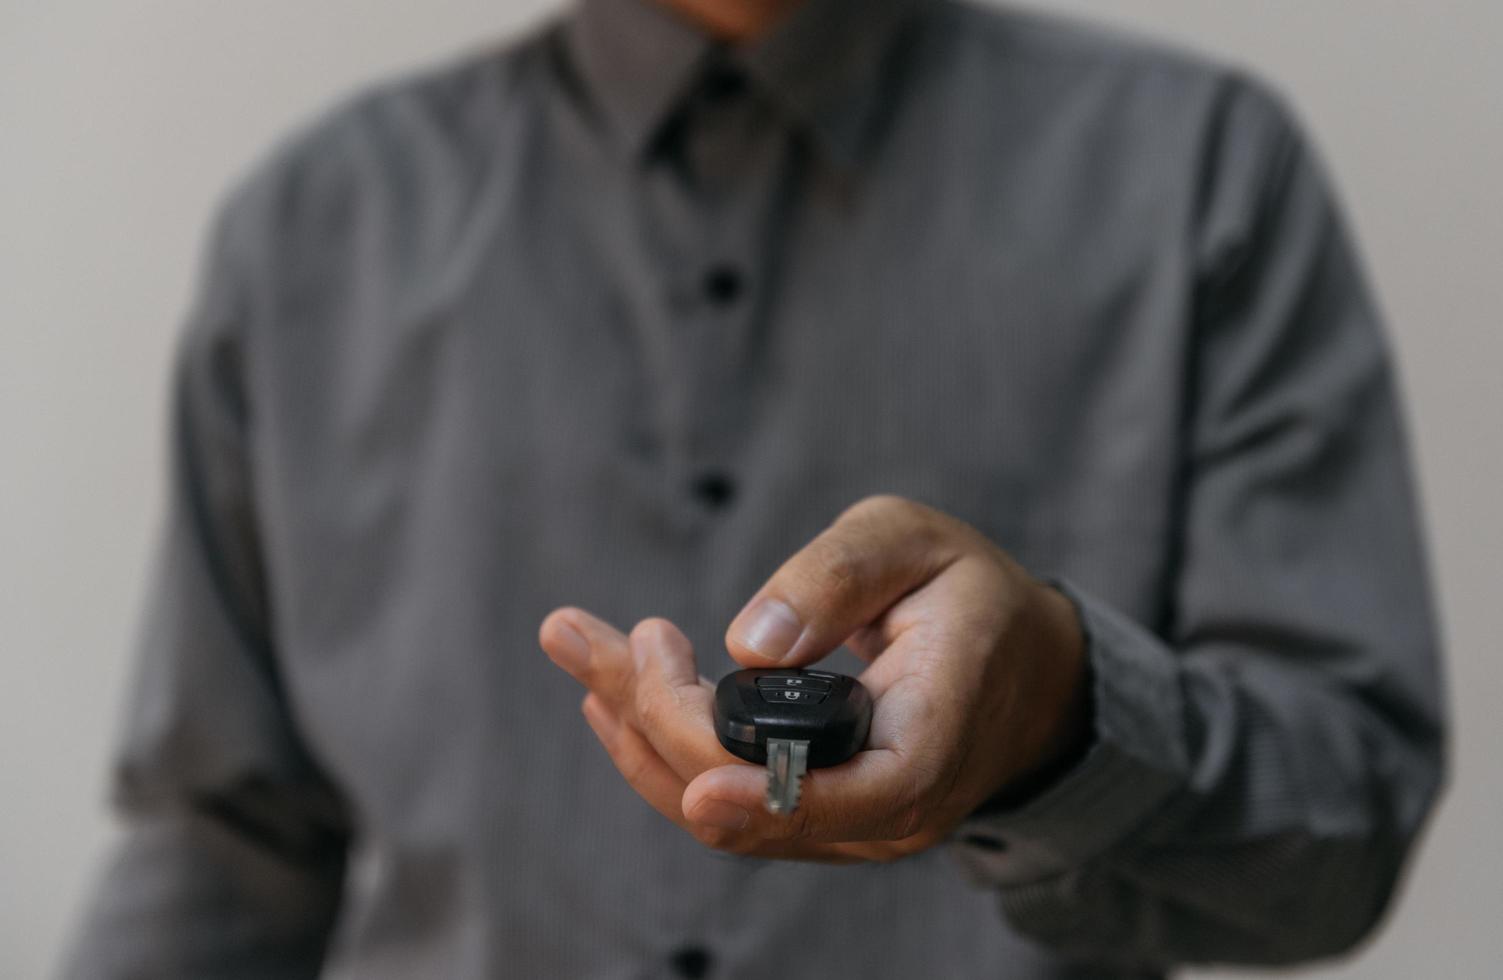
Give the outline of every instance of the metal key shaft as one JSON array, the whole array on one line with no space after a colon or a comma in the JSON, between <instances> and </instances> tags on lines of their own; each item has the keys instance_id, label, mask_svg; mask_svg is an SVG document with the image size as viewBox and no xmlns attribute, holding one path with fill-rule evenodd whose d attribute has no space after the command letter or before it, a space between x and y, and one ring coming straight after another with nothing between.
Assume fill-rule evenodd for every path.
<instances>
[{"instance_id":1,"label":"metal key shaft","mask_svg":"<svg viewBox=\"0 0 1503 980\"><path fill-rule=\"evenodd\" d=\"M766 741L768 779L765 804L770 814L792 813L799 804L802 780L807 770L809 742L805 740L771 738Z\"/></svg>"}]
</instances>

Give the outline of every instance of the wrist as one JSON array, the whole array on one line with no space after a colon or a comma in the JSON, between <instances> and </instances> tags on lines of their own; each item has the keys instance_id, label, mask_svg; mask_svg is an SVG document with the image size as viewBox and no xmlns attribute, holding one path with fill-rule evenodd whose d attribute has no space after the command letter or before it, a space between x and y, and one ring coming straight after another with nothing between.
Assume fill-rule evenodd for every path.
<instances>
[{"instance_id":1,"label":"wrist","mask_svg":"<svg viewBox=\"0 0 1503 980\"><path fill-rule=\"evenodd\" d=\"M1031 701L1032 736L1022 765L1005 778L983 805L983 810L1014 807L1046 790L1078 764L1095 741L1091 693L1092 679L1084 632L1076 605L1064 594L1047 583L1035 582L1027 639L1035 661L1036 695Z\"/></svg>"},{"instance_id":2,"label":"wrist","mask_svg":"<svg viewBox=\"0 0 1503 980\"><path fill-rule=\"evenodd\" d=\"M1051 667L1054 701L1053 722L1040 755L1040 766L1056 763L1061 759L1077 757L1090 744L1093 730L1091 712L1091 669L1086 648L1085 634L1077 608L1066 595L1051 585L1040 582L1037 586L1046 623L1045 632L1049 638L1042 645Z\"/></svg>"}]
</instances>

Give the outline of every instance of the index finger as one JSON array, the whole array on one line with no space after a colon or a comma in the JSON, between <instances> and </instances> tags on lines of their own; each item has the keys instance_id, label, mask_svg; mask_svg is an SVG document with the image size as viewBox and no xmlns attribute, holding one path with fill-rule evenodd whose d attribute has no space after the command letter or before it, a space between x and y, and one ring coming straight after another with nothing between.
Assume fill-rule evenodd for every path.
<instances>
[{"instance_id":1,"label":"index finger","mask_svg":"<svg viewBox=\"0 0 1503 980\"><path fill-rule=\"evenodd\" d=\"M959 551L954 520L922 504L889 495L868 498L847 509L825 530L781 566L732 621L726 635L727 649L743 667L798 666L817 661L858 631L870 625L899 599L930 581L957 558Z\"/></svg>"},{"instance_id":2,"label":"index finger","mask_svg":"<svg viewBox=\"0 0 1503 980\"><path fill-rule=\"evenodd\" d=\"M628 637L635 670L630 717L636 728L679 776L687 781L709 768L721 766L735 760L716 739L713 717L713 687L698 674L690 640L668 620L653 617L638 624Z\"/></svg>"}]
</instances>

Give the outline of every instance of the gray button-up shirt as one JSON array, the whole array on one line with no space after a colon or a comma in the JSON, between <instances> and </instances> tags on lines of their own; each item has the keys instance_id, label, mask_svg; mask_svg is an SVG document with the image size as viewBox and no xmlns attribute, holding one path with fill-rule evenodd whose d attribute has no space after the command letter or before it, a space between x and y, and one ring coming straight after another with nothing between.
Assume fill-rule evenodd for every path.
<instances>
[{"instance_id":1,"label":"gray button-up shirt","mask_svg":"<svg viewBox=\"0 0 1503 980\"><path fill-rule=\"evenodd\" d=\"M218 221L176 371L171 498L114 785L126 829L65 968L70 977L1075 977L1153 973L1187 960L1291 960L1345 949L1377 918L1440 783L1443 727L1434 635L1393 378L1377 315L1318 163L1279 100L1235 71L1041 17L941 2L811 0L761 44L727 51L645 0L589 0L520 39L360 95L285 142L229 198ZM834 867L732 858L709 852L634 796L578 716L580 691L538 651L537 624L555 605L577 603L625 626L653 614L681 623L711 678L731 669L722 630L763 579L847 505L875 492L906 494L969 521L1075 600L1089 638L1096 740L1086 756L1026 802L979 811L945 847L888 866Z\"/></svg>"}]
</instances>

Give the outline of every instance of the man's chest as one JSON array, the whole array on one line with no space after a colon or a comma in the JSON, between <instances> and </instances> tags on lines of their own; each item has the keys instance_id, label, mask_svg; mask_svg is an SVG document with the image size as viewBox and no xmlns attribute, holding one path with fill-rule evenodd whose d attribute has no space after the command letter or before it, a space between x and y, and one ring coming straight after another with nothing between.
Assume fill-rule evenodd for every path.
<instances>
[{"instance_id":1,"label":"man's chest","mask_svg":"<svg viewBox=\"0 0 1503 980\"><path fill-rule=\"evenodd\" d=\"M470 725L444 725L467 738L498 725L547 727L567 706L534 643L538 621L558 604L581 604L625 626L649 614L674 617L705 652L707 674L729 667L718 641L727 621L768 574L847 506L870 494L895 492L968 520L1040 575L1074 576L1147 620L1157 612L1172 523L1186 297L1171 263L1123 213L1040 223L1024 167L1019 176L941 194L943 173L834 189L811 180L769 184L718 224L690 209L675 212L629 181L582 187L568 174L488 197L444 260L362 273L302 300L306 323L263 349L258 479L282 646L299 691L313 705L361 677L369 687L371 723L362 737L396 738L415 694ZM1083 241L1099 252L1088 261L1070 258Z\"/></svg>"}]
</instances>

